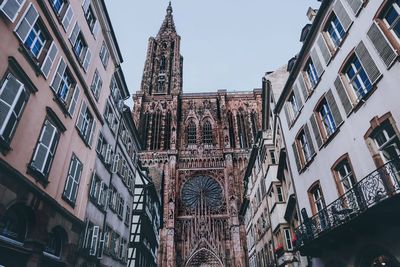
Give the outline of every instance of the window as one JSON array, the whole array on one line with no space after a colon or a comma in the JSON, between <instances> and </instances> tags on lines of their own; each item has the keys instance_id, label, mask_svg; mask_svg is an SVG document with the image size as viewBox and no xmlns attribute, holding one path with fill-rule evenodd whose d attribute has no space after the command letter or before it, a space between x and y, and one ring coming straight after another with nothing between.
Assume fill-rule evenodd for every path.
<instances>
[{"instance_id":1,"label":"window","mask_svg":"<svg viewBox=\"0 0 400 267\"><path fill-rule=\"evenodd\" d=\"M381 17L385 23L386 27L400 40L400 0L395 0L397 1L388 1L389 3L386 8Z\"/></svg>"},{"instance_id":2,"label":"window","mask_svg":"<svg viewBox=\"0 0 400 267\"><path fill-rule=\"evenodd\" d=\"M9 73L6 77L0 89L0 137L2 141L9 145L12 137L16 129L17 124L21 117L25 106L28 100L29 95L25 87L16 77Z\"/></svg>"},{"instance_id":3,"label":"window","mask_svg":"<svg viewBox=\"0 0 400 267\"><path fill-rule=\"evenodd\" d=\"M194 146L196 145L197 137L197 133L196 125L194 121L190 121L187 128L187 132L188 136L187 138L188 146Z\"/></svg>"},{"instance_id":4,"label":"window","mask_svg":"<svg viewBox=\"0 0 400 267\"><path fill-rule=\"evenodd\" d=\"M304 130L299 134L299 135L297 140L299 145L299 147L303 157L304 157L305 162L307 162L311 159L312 155L311 149L309 141L311 141L307 137Z\"/></svg>"},{"instance_id":5,"label":"window","mask_svg":"<svg viewBox=\"0 0 400 267\"><path fill-rule=\"evenodd\" d=\"M91 59L91 52L84 38L79 25L76 23L70 37L70 41L73 47L74 52L83 68L87 72Z\"/></svg>"},{"instance_id":6,"label":"window","mask_svg":"<svg viewBox=\"0 0 400 267\"><path fill-rule=\"evenodd\" d=\"M315 87L317 85L319 78L319 74L318 76L317 70L311 58L307 63L305 69L306 79L308 82L310 89Z\"/></svg>"},{"instance_id":7,"label":"window","mask_svg":"<svg viewBox=\"0 0 400 267\"><path fill-rule=\"evenodd\" d=\"M41 178L47 179L53 160L57 146L59 140L60 134L56 126L52 124L49 120L45 120L40 136L33 155L32 160L30 164L30 169L36 174L40 175Z\"/></svg>"},{"instance_id":8,"label":"window","mask_svg":"<svg viewBox=\"0 0 400 267\"><path fill-rule=\"evenodd\" d=\"M47 243L44 250L44 253L47 253L57 257L60 258L61 256L64 240L66 235L64 230L58 226L53 229L49 234Z\"/></svg>"},{"instance_id":9,"label":"window","mask_svg":"<svg viewBox=\"0 0 400 267\"><path fill-rule=\"evenodd\" d=\"M91 90L92 90L94 97L95 95L96 101L99 98L102 86L102 80L97 69L96 69L94 74L91 86Z\"/></svg>"},{"instance_id":10,"label":"window","mask_svg":"<svg viewBox=\"0 0 400 267\"><path fill-rule=\"evenodd\" d=\"M6 16L11 22L14 22L20 11L25 2L25 0L4 0L0 5L0 9Z\"/></svg>"},{"instance_id":11,"label":"window","mask_svg":"<svg viewBox=\"0 0 400 267\"><path fill-rule=\"evenodd\" d=\"M90 198L92 202L93 203L97 206L101 207L104 211L106 209L107 205L107 196L108 188L105 183L105 182L100 179L96 173L97 172L93 172L90 190L89 193Z\"/></svg>"},{"instance_id":12,"label":"window","mask_svg":"<svg viewBox=\"0 0 400 267\"><path fill-rule=\"evenodd\" d=\"M55 94L56 94L57 98L66 109L70 116L73 116L76 108L80 92L80 89L73 78L66 63L63 58L61 58L58 67L51 84L51 87Z\"/></svg>"},{"instance_id":13,"label":"window","mask_svg":"<svg viewBox=\"0 0 400 267\"><path fill-rule=\"evenodd\" d=\"M249 124L247 117L247 115L243 110L239 110L236 117L238 133L239 142L240 148L244 148L245 149L250 147L251 145L249 136L248 131L250 129Z\"/></svg>"},{"instance_id":14,"label":"window","mask_svg":"<svg viewBox=\"0 0 400 267\"><path fill-rule=\"evenodd\" d=\"M95 38L97 38L98 32L99 34L100 27L99 23L95 15L94 10L91 4L91 0L84 0L82 4L83 9L85 16L87 22L89 27Z\"/></svg>"},{"instance_id":15,"label":"window","mask_svg":"<svg viewBox=\"0 0 400 267\"><path fill-rule=\"evenodd\" d=\"M339 161L333 168L334 175L336 182L338 186L339 195L342 195L349 191L354 185L356 181L353 172L350 162L348 157L346 155L346 157Z\"/></svg>"},{"instance_id":16,"label":"window","mask_svg":"<svg viewBox=\"0 0 400 267\"><path fill-rule=\"evenodd\" d=\"M325 203L320 186L319 184L315 184L309 191L309 194L311 206L314 215L315 214L321 212L325 207Z\"/></svg>"},{"instance_id":17,"label":"window","mask_svg":"<svg viewBox=\"0 0 400 267\"><path fill-rule=\"evenodd\" d=\"M317 112L319 120L320 121L327 137L334 133L336 129L336 125L330 108L326 100L327 99L323 99L317 109Z\"/></svg>"},{"instance_id":18,"label":"window","mask_svg":"<svg viewBox=\"0 0 400 267\"><path fill-rule=\"evenodd\" d=\"M159 77L157 85L157 93L162 93L164 92L165 78L166 80L165 75L166 74L160 74Z\"/></svg>"},{"instance_id":19,"label":"window","mask_svg":"<svg viewBox=\"0 0 400 267\"><path fill-rule=\"evenodd\" d=\"M337 49L340 45L346 33L341 23L337 17L333 12L326 26L325 31L325 32L328 37L328 42L331 46L333 49Z\"/></svg>"},{"instance_id":20,"label":"window","mask_svg":"<svg viewBox=\"0 0 400 267\"><path fill-rule=\"evenodd\" d=\"M87 253L91 256L96 256L99 241L101 233L100 228L100 227L87 220L86 223L85 231L83 235L83 241L81 244L81 248Z\"/></svg>"},{"instance_id":21,"label":"window","mask_svg":"<svg viewBox=\"0 0 400 267\"><path fill-rule=\"evenodd\" d=\"M124 218L123 217L124 205L125 202L121 195L119 193L118 198L118 202L117 213L120 219Z\"/></svg>"},{"instance_id":22,"label":"window","mask_svg":"<svg viewBox=\"0 0 400 267\"><path fill-rule=\"evenodd\" d=\"M4 214L0 218L0 236L8 238L20 242L24 241L28 230L27 209L21 204L15 204L6 210Z\"/></svg>"},{"instance_id":23,"label":"window","mask_svg":"<svg viewBox=\"0 0 400 267\"><path fill-rule=\"evenodd\" d=\"M99 55L101 60L104 67L105 68L106 68L109 60L109 51L107 47L105 42L103 42L101 48L100 53Z\"/></svg>"},{"instance_id":24,"label":"window","mask_svg":"<svg viewBox=\"0 0 400 267\"><path fill-rule=\"evenodd\" d=\"M96 147L96 151L99 157L102 161L105 164L109 166L110 164L111 166L113 155L113 150L112 145L108 143L102 134L100 133Z\"/></svg>"},{"instance_id":25,"label":"window","mask_svg":"<svg viewBox=\"0 0 400 267\"><path fill-rule=\"evenodd\" d=\"M83 101L81 107L79 116L77 120L76 126L80 135L83 139L87 145L91 146L93 137L95 130L96 126L96 122L93 116L90 112L88 107L85 101Z\"/></svg>"},{"instance_id":26,"label":"window","mask_svg":"<svg viewBox=\"0 0 400 267\"><path fill-rule=\"evenodd\" d=\"M126 209L125 220L125 224L128 225L129 225L130 221L131 210L129 206L127 205Z\"/></svg>"},{"instance_id":27,"label":"window","mask_svg":"<svg viewBox=\"0 0 400 267\"><path fill-rule=\"evenodd\" d=\"M80 160L73 154L71 160L67 177L63 194L63 198L70 203L70 204L75 205L75 201L76 202L80 178L82 172L83 166Z\"/></svg>"},{"instance_id":28,"label":"window","mask_svg":"<svg viewBox=\"0 0 400 267\"><path fill-rule=\"evenodd\" d=\"M284 234L287 251L288 250L290 251L293 250L292 238L291 229L289 228L284 228Z\"/></svg>"},{"instance_id":29,"label":"window","mask_svg":"<svg viewBox=\"0 0 400 267\"><path fill-rule=\"evenodd\" d=\"M277 201L280 202L284 202L283 190L281 185L277 185L276 187L277 193Z\"/></svg>"},{"instance_id":30,"label":"window","mask_svg":"<svg viewBox=\"0 0 400 267\"><path fill-rule=\"evenodd\" d=\"M400 155L400 139L394 128L389 120L385 120L380 127L373 132L372 137L379 153L382 159L385 163L398 158Z\"/></svg>"},{"instance_id":31,"label":"window","mask_svg":"<svg viewBox=\"0 0 400 267\"><path fill-rule=\"evenodd\" d=\"M62 10L65 3L64 1L66 0L49 0L51 4L52 7L56 13L56 14L60 14Z\"/></svg>"},{"instance_id":32,"label":"window","mask_svg":"<svg viewBox=\"0 0 400 267\"><path fill-rule=\"evenodd\" d=\"M108 125L113 133L116 134L118 129L118 122L117 118L114 114L114 112L109 102L107 102L106 105L104 113L104 115L103 115Z\"/></svg>"},{"instance_id":33,"label":"window","mask_svg":"<svg viewBox=\"0 0 400 267\"><path fill-rule=\"evenodd\" d=\"M300 106L296 97L293 91L288 98L289 114L289 120L292 121L295 119L300 111Z\"/></svg>"},{"instance_id":34,"label":"window","mask_svg":"<svg viewBox=\"0 0 400 267\"><path fill-rule=\"evenodd\" d=\"M368 77L366 72L361 63L359 59L356 55L354 55L348 64L344 71L345 75L357 98L360 99L364 97L372 88L372 86L371 82Z\"/></svg>"},{"instance_id":35,"label":"window","mask_svg":"<svg viewBox=\"0 0 400 267\"><path fill-rule=\"evenodd\" d=\"M203 143L207 146L212 146L213 144L213 132L211 123L209 121L205 121L203 125Z\"/></svg>"}]
</instances>

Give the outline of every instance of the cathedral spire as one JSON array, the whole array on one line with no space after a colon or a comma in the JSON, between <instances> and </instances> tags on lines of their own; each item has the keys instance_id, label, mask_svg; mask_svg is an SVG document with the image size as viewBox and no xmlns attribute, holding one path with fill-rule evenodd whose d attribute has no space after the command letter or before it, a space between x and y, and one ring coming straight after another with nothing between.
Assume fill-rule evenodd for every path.
<instances>
[{"instance_id":1,"label":"cathedral spire","mask_svg":"<svg viewBox=\"0 0 400 267\"><path fill-rule=\"evenodd\" d=\"M158 36L162 35L164 33L172 33L170 32L176 33L176 30L172 14L173 12L171 1L169 1L169 4L166 11L167 11L167 13L159 31Z\"/></svg>"}]
</instances>

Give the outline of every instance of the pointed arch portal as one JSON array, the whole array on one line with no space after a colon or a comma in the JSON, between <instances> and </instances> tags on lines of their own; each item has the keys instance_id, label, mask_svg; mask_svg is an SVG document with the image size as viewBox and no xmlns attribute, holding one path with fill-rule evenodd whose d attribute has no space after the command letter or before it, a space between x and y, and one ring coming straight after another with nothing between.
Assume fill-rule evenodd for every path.
<instances>
[{"instance_id":1,"label":"pointed arch portal","mask_svg":"<svg viewBox=\"0 0 400 267\"><path fill-rule=\"evenodd\" d=\"M205 248L202 248L195 252L188 260L185 266L188 267L223 267L223 265L221 261L217 256L216 254L209 250Z\"/></svg>"}]
</instances>

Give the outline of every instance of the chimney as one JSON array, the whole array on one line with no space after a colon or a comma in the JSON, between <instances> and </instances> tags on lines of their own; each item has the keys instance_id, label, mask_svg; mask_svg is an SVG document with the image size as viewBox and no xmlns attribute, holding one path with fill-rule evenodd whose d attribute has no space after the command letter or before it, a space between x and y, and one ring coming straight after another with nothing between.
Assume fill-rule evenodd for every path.
<instances>
[{"instance_id":1,"label":"chimney","mask_svg":"<svg viewBox=\"0 0 400 267\"><path fill-rule=\"evenodd\" d=\"M318 9L314 9L310 7L309 7L306 15L307 15L308 18L311 23L313 23L314 20L318 11Z\"/></svg>"}]
</instances>

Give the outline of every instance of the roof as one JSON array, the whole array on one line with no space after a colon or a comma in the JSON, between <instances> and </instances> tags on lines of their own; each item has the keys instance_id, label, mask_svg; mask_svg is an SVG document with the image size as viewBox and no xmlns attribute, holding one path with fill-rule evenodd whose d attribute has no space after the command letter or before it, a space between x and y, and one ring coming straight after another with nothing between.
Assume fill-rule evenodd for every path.
<instances>
[{"instance_id":1,"label":"roof","mask_svg":"<svg viewBox=\"0 0 400 267\"><path fill-rule=\"evenodd\" d=\"M286 82L289 76L289 72L287 70L287 64L285 64L285 65L272 72L266 73L265 78L271 82L272 91L274 96L275 100L279 99L280 96L282 92Z\"/></svg>"}]
</instances>

